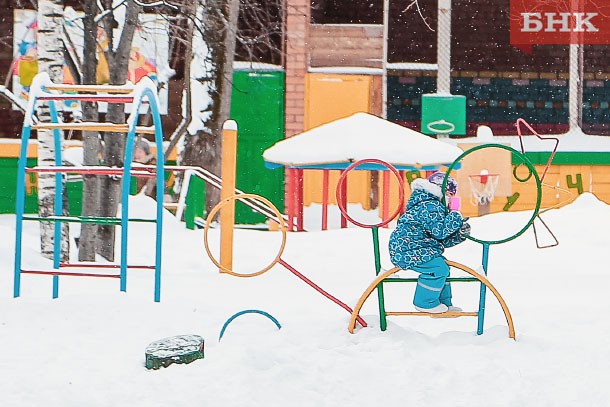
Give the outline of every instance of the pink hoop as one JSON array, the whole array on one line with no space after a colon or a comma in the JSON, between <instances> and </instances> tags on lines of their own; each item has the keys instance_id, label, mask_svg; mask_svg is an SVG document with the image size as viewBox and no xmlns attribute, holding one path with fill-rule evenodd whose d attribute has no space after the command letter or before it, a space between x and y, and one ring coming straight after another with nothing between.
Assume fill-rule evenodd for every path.
<instances>
[{"instance_id":1,"label":"pink hoop","mask_svg":"<svg viewBox=\"0 0 610 407\"><path fill-rule=\"evenodd\" d=\"M404 187L402 178L396 168L392 165L384 161L377 159L363 159L353 163L343 171L338 181L336 189L336 198L339 209L345 218L355 225L365 228L371 228L384 226L393 220L401 211L404 204ZM399 191L399 204L395 212L392 214L385 220L377 224L364 224L355 220L348 215L346 208L346 204L342 201L340 192L349 172L353 169L365 163L375 163L383 166L392 171L398 181Z\"/></svg>"}]
</instances>

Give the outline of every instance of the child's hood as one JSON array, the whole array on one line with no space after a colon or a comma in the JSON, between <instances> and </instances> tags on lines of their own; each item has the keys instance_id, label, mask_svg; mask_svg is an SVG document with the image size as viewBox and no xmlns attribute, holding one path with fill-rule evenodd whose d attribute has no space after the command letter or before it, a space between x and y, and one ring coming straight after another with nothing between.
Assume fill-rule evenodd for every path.
<instances>
[{"instance_id":1,"label":"child's hood","mask_svg":"<svg viewBox=\"0 0 610 407\"><path fill-rule=\"evenodd\" d=\"M437 185L432 183L426 179L419 178L412 181L411 186L412 193L410 198L407 204L407 209L411 208L425 201L440 201L442 196L442 188Z\"/></svg>"},{"instance_id":2,"label":"child's hood","mask_svg":"<svg viewBox=\"0 0 610 407\"><path fill-rule=\"evenodd\" d=\"M414 192L418 190L422 190L432 195L440 200L443 195L441 186L433 183L424 178L416 178L411 184L411 190Z\"/></svg>"}]
</instances>

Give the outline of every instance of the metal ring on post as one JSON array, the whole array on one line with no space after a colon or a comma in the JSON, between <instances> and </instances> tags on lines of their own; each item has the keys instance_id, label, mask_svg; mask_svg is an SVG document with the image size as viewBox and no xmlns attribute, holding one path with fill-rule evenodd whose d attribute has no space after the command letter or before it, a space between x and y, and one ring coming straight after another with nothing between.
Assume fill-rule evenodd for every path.
<instances>
[{"instance_id":1,"label":"metal ring on post","mask_svg":"<svg viewBox=\"0 0 610 407\"><path fill-rule=\"evenodd\" d=\"M266 272L279 262L286 245L286 232L287 228L284 220L278 209L267 199L255 194L242 193L244 194L236 194L226 198L215 206L208 215L204 230L204 239L205 249L210 259L222 272L239 277L252 277L260 275ZM281 246L276 256L268 266L254 273L246 274L238 273L221 265L212 254L210 249L208 240L209 226L212 220L220 209L232 201L246 198L257 200L263 203L274 212L280 222L280 228L282 232L282 241Z\"/></svg>"},{"instance_id":2,"label":"metal ring on post","mask_svg":"<svg viewBox=\"0 0 610 407\"><path fill-rule=\"evenodd\" d=\"M529 168L528 167L529 174L524 178L520 178L517 174L517 169L522 165L524 165L524 163L520 163L520 164L514 166L513 169L513 175L516 180L520 182L526 182L532 177L533 173L531 169Z\"/></svg>"},{"instance_id":3,"label":"metal ring on post","mask_svg":"<svg viewBox=\"0 0 610 407\"><path fill-rule=\"evenodd\" d=\"M451 164L445 174L449 176L461 160L475 151L487 148L498 148L506 150L519 157L522 161L522 163L526 165L530 172L529 180L532 174L535 178L537 190L537 197L536 204L531 217L523 227L514 234L503 239L493 240L489 240L479 239L471 235L467 237L470 240L483 244L501 244L513 240L521 235L532 225L540 210L542 196L541 181L539 176L530 160L524 155L511 147L501 144L485 144L476 146L464 152ZM445 190L448 177L447 176L441 189ZM524 181L517 178L518 181L523 182Z\"/></svg>"},{"instance_id":4,"label":"metal ring on post","mask_svg":"<svg viewBox=\"0 0 610 407\"><path fill-rule=\"evenodd\" d=\"M400 174L396 168L387 162L377 159L363 159L353 163L343 171L337 183L336 192L337 203L340 211L345 218L355 225L365 228L372 228L384 226L393 220L400 212L404 203L404 189L403 180ZM347 177L347 174L353 169L365 163L373 163L378 164L392 171L398 181L399 191L399 203L395 212L385 220L382 219L380 223L371 225L358 222L349 216L346 208L347 202L343 203L340 194L341 188Z\"/></svg>"}]
</instances>

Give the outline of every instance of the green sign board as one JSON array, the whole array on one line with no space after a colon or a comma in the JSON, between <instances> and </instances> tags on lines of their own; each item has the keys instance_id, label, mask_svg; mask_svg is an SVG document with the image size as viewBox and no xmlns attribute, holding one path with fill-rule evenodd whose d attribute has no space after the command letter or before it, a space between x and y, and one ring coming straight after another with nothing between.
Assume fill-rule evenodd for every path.
<instances>
[{"instance_id":1,"label":"green sign board","mask_svg":"<svg viewBox=\"0 0 610 407\"><path fill-rule=\"evenodd\" d=\"M422 109L421 132L425 134L434 135L466 135L466 97L461 95L450 95L424 94L422 97Z\"/></svg>"}]
</instances>

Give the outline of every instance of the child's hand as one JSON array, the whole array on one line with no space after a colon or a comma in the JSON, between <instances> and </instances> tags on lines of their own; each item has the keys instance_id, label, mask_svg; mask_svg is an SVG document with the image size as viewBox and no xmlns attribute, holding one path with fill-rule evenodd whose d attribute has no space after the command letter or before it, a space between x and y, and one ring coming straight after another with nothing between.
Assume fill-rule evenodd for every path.
<instances>
[{"instance_id":1,"label":"child's hand","mask_svg":"<svg viewBox=\"0 0 610 407\"><path fill-rule=\"evenodd\" d=\"M471 231L471 227L468 223L464 222L462 226L460 227L459 232L461 236L466 237L470 235Z\"/></svg>"}]
</instances>

